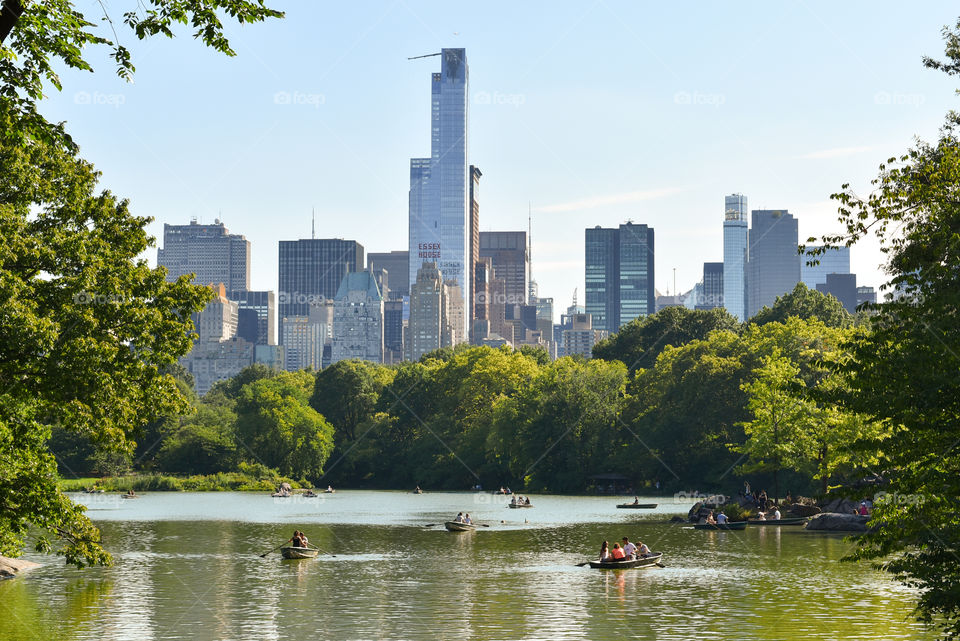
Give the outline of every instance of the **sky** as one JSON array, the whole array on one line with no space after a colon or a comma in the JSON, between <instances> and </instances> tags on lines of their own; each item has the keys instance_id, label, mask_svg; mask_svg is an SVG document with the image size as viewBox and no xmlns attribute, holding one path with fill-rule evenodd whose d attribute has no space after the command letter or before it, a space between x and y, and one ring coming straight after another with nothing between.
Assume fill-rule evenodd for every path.
<instances>
[{"instance_id":1,"label":"sky","mask_svg":"<svg viewBox=\"0 0 960 641\"><path fill-rule=\"evenodd\" d=\"M118 78L105 50L86 51L97 72L63 71L63 91L50 88L40 110L50 119L64 121L86 157L102 172L102 186L130 200L133 213L154 217L149 231L162 243L162 224L210 223L217 217L252 243L252 289L277 289L278 241L311 237L311 210L316 210L317 237L355 238L368 252L407 249L409 158L430 156L430 74L439 70L440 58L407 59L449 47L465 48L470 71L469 160L481 170L481 230L524 230L531 207L533 272L542 297L554 297L556 311L570 304L575 288L583 304L584 228L632 222L653 226L656 235L655 280L660 292L686 291L702 277L702 263L722 260L723 197L735 192L747 195L750 209L787 209L799 219L800 239L839 230L832 194L846 183L866 195L880 163L907 150L916 138L933 140L947 111L957 106L956 81L922 66L922 56L943 57L942 27L956 22L960 12L953 3L780 2L535 2L447 3L403 1L279 3L267 3L286 12L286 19L227 29L236 57L226 57L202 46L185 27L174 37L140 41L120 22L125 5L104 3L138 70L132 85ZM881 254L874 242L852 248L852 268L862 286L882 284ZM77 2L92 22L102 22L99 2Z\"/></svg>"}]
</instances>

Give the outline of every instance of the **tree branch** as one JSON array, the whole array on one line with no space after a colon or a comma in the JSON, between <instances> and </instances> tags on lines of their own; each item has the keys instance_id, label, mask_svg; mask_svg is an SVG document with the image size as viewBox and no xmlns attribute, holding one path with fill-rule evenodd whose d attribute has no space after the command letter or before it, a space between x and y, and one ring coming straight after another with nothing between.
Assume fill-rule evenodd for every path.
<instances>
[{"instance_id":1,"label":"tree branch","mask_svg":"<svg viewBox=\"0 0 960 641\"><path fill-rule=\"evenodd\" d=\"M3 0L2 10L0 8L0 43L3 43L12 31L26 7L21 0Z\"/></svg>"}]
</instances>

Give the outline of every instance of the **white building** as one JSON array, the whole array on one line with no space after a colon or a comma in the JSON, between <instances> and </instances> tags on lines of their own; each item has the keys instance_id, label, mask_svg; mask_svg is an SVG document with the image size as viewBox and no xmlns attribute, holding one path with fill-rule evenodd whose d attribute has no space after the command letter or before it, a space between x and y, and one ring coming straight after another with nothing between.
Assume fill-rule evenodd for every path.
<instances>
[{"instance_id":1,"label":"white building","mask_svg":"<svg viewBox=\"0 0 960 641\"><path fill-rule=\"evenodd\" d=\"M379 363L383 362L383 298L373 274L369 272L346 273L334 300L333 331L331 355L331 364L343 360L359 359Z\"/></svg>"}]
</instances>

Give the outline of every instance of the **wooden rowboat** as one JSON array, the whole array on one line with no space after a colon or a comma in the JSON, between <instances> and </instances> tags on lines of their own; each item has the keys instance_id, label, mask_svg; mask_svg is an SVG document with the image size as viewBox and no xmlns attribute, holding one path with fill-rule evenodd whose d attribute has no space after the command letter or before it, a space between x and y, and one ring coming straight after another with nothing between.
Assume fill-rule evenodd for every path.
<instances>
[{"instance_id":1,"label":"wooden rowboat","mask_svg":"<svg viewBox=\"0 0 960 641\"><path fill-rule=\"evenodd\" d=\"M722 524L712 524L706 523L693 525L694 529L699 530L744 530L748 522L744 521L738 522L729 522Z\"/></svg>"},{"instance_id":2,"label":"wooden rowboat","mask_svg":"<svg viewBox=\"0 0 960 641\"><path fill-rule=\"evenodd\" d=\"M459 532L473 531L476 530L476 525L472 524L463 523L454 521L445 522L445 527L448 531Z\"/></svg>"},{"instance_id":3,"label":"wooden rowboat","mask_svg":"<svg viewBox=\"0 0 960 641\"><path fill-rule=\"evenodd\" d=\"M619 569L642 568L653 567L660 563L663 553L654 553L649 555L634 559L621 561L589 561L589 567L596 569Z\"/></svg>"},{"instance_id":4,"label":"wooden rowboat","mask_svg":"<svg viewBox=\"0 0 960 641\"><path fill-rule=\"evenodd\" d=\"M289 546L281 548L281 552L284 559L302 559L313 558L317 556L320 550L309 548Z\"/></svg>"},{"instance_id":5,"label":"wooden rowboat","mask_svg":"<svg viewBox=\"0 0 960 641\"><path fill-rule=\"evenodd\" d=\"M748 524L752 526L785 526L802 525L809 520L805 517L791 517L793 518L788 518L776 520L772 519L768 520L762 520L752 519L747 521Z\"/></svg>"},{"instance_id":6,"label":"wooden rowboat","mask_svg":"<svg viewBox=\"0 0 960 641\"><path fill-rule=\"evenodd\" d=\"M659 505L656 503L628 503L626 504L618 504L616 507L620 509L654 509Z\"/></svg>"},{"instance_id":7,"label":"wooden rowboat","mask_svg":"<svg viewBox=\"0 0 960 641\"><path fill-rule=\"evenodd\" d=\"M508 504L507 504L509 508L513 509L522 508L530 508L534 507L533 504L522 503L510 503Z\"/></svg>"}]
</instances>

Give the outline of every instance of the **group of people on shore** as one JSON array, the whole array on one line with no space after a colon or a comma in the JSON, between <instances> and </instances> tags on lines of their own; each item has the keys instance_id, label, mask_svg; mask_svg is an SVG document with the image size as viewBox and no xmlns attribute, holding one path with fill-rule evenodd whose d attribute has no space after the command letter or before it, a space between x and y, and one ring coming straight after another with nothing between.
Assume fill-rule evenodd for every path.
<instances>
[{"instance_id":1,"label":"group of people on shore","mask_svg":"<svg viewBox=\"0 0 960 641\"><path fill-rule=\"evenodd\" d=\"M633 560L653 554L647 545L640 541L635 544L629 541L628 537L624 536L621 543L615 542L612 548L609 547L608 541L603 541L600 551L599 558L600 561L620 561Z\"/></svg>"},{"instance_id":2,"label":"group of people on shore","mask_svg":"<svg viewBox=\"0 0 960 641\"><path fill-rule=\"evenodd\" d=\"M517 496L513 496L510 502L511 505L531 505L530 497Z\"/></svg>"}]
</instances>

